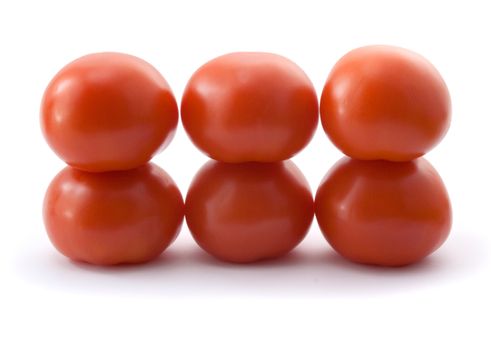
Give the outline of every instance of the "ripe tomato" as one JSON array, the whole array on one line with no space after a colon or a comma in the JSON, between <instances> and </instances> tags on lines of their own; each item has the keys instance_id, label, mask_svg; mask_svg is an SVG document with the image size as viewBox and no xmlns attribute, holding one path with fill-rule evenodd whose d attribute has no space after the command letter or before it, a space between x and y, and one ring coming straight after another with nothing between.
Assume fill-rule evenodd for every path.
<instances>
[{"instance_id":1,"label":"ripe tomato","mask_svg":"<svg viewBox=\"0 0 491 350\"><path fill-rule=\"evenodd\" d=\"M51 148L68 164L81 170L97 172L130 169L148 162L154 155L167 146L174 134L178 120L178 111L176 101L168 84L156 69L146 62L133 56L117 53L98 53L82 57L68 64L55 76L46 89L42 102L41 113L41 126L46 139Z\"/></svg>"},{"instance_id":2,"label":"ripe tomato","mask_svg":"<svg viewBox=\"0 0 491 350\"><path fill-rule=\"evenodd\" d=\"M399 266L416 262L436 250L447 239L451 226L451 208L449 198L443 182L436 171L429 162L422 158L409 162L367 161L356 160L345 157L335 164L322 181L318 189L315 200L317 221L325 237L335 250L348 259L361 263L391 266Z\"/></svg>"},{"instance_id":3,"label":"ripe tomato","mask_svg":"<svg viewBox=\"0 0 491 350\"><path fill-rule=\"evenodd\" d=\"M202 167L193 180L186 198L186 221L193 236L199 245L210 254L220 259L232 262L243 263L278 257L287 253L295 247L306 235L313 219L313 199L307 182L297 167L290 161L271 163L247 163L235 164L210 161Z\"/></svg>"},{"instance_id":4,"label":"ripe tomato","mask_svg":"<svg viewBox=\"0 0 491 350\"><path fill-rule=\"evenodd\" d=\"M184 127L194 144L211 158L221 161L236 163L253 161L264 162L272 162L288 159L305 147L312 137L318 123L318 105L315 89L307 76L296 64L285 58L274 54L264 53L249 53L243 52L225 55L214 59L204 65L194 73L187 85L182 98L181 113Z\"/></svg>"},{"instance_id":5,"label":"ripe tomato","mask_svg":"<svg viewBox=\"0 0 491 350\"><path fill-rule=\"evenodd\" d=\"M381 159L395 161L408 161L423 155L436 145L445 136L450 123L451 106L449 92L439 72L423 57L413 52L401 48L385 46L369 46L353 50L340 59L331 71L323 90L320 104L321 120L325 131L335 145L344 153L353 158L365 160L374 160Z\"/></svg>"},{"instance_id":6,"label":"ripe tomato","mask_svg":"<svg viewBox=\"0 0 491 350\"><path fill-rule=\"evenodd\" d=\"M176 185L166 172L154 164L149 163L135 169L117 172L93 173L80 171L70 167L63 169L53 180L47 190L44 202L44 221L49 237L56 248L63 254L72 259L100 265L109 265L125 263L141 263L155 258L163 252L176 237L182 224L184 211L183 199Z\"/></svg>"}]
</instances>

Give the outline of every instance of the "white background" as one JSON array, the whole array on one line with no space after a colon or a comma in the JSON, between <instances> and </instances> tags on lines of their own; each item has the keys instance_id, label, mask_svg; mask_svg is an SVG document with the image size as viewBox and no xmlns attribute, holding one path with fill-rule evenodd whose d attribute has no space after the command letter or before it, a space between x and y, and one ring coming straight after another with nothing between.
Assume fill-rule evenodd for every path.
<instances>
[{"instance_id":1,"label":"white background","mask_svg":"<svg viewBox=\"0 0 491 350\"><path fill-rule=\"evenodd\" d=\"M149 349L153 348L296 349L423 349L427 348L490 349L491 288L489 152L490 148L491 12L485 7L486 1L433 2L427 1L297 1L261 1L229 2L205 1L106 2L100 1L40 1L1 1L0 6L0 140L1 144L0 311L0 349ZM175 244L154 263L138 267L100 268L72 263L57 253L48 241L41 221L41 204L46 186L63 165L46 145L39 129L38 113L41 94L52 76L65 64L83 54L100 51L122 51L142 57L162 72L179 100L187 79L203 62L230 51L268 51L282 54L299 64L312 79L319 93L334 62L351 48L376 43L402 46L420 52L436 65L447 82L453 99L453 126L442 143L427 156L446 182L454 206L454 224L448 242L436 253L418 265L400 269L371 268L349 263L336 256L324 241L315 221L307 238L293 254L275 262L242 266L219 263L198 250L185 226ZM190 180L206 159L193 147L180 125L175 140L155 161L173 176L184 195ZM311 144L294 159L315 189L328 168L341 156L320 129Z\"/></svg>"}]
</instances>

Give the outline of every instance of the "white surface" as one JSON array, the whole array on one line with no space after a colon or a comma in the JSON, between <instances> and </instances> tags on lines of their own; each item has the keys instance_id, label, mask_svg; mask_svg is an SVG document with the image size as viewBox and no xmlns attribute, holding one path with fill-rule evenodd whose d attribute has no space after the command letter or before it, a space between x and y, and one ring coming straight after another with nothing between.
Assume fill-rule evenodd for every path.
<instances>
[{"instance_id":1,"label":"white surface","mask_svg":"<svg viewBox=\"0 0 491 350\"><path fill-rule=\"evenodd\" d=\"M0 117L1 167L0 200L2 209L0 243L0 349L86 349L215 348L234 349L281 348L423 349L427 348L490 349L489 324L491 288L489 220L489 181L491 53L489 43L491 28L486 2L445 2L349 1L249 2L242 3L207 1L192 3L186 1L136 2L132 5L121 2L15 1L0 2ZM188 77L204 62L223 53L240 50L270 51L284 55L299 64L312 79L319 92L334 62L349 49L372 43L393 44L413 49L433 61L446 80L453 98L453 122L447 137L428 157L447 184L454 206L454 226L446 245L422 263L405 269L379 269L350 264L334 255L321 236L317 223L295 253L281 260L252 266L238 266L218 263L198 250L185 227L175 244L157 262L144 266L104 269L72 263L60 256L48 242L41 220L41 202L46 186L63 165L45 144L38 126L39 101L46 84L63 65L82 54L99 51L121 51L140 56L156 66L170 83L179 99ZM193 175L206 159L194 148L180 127L171 146L154 160L169 172L184 193ZM313 141L295 160L315 189L325 172L341 156L319 129Z\"/></svg>"}]
</instances>

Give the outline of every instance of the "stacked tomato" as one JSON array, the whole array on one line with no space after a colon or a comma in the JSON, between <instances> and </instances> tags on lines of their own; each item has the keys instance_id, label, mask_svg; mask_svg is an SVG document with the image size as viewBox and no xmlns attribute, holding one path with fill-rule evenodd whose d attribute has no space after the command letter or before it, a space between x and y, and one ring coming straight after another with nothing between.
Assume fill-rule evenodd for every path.
<instances>
[{"instance_id":1,"label":"stacked tomato","mask_svg":"<svg viewBox=\"0 0 491 350\"><path fill-rule=\"evenodd\" d=\"M44 136L51 147L68 165L52 181L46 193L43 212L46 229L52 242L61 253L75 260L104 265L145 262L158 256L176 237L183 221L184 206L182 197L176 185L166 172L152 163L147 163L156 153L165 148L172 138L178 122L178 107L167 81L150 64L134 56L112 53L102 53L82 57L65 66L51 81L44 94L41 111L41 123Z\"/></svg>"},{"instance_id":2,"label":"stacked tomato","mask_svg":"<svg viewBox=\"0 0 491 350\"><path fill-rule=\"evenodd\" d=\"M291 251L306 235L312 222L314 214L314 203L308 183L303 175L293 162L288 159L305 147L312 137L318 123L318 103L315 90L310 80L298 66L284 57L267 53L233 53L213 59L195 72L188 83L182 99L181 113L183 125L191 139L197 147L213 159L206 163L196 175L188 191L186 199L186 220L193 237L204 250L222 260L242 263L278 257Z\"/></svg>"},{"instance_id":3,"label":"stacked tomato","mask_svg":"<svg viewBox=\"0 0 491 350\"><path fill-rule=\"evenodd\" d=\"M450 230L451 222L451 207L447 192L439 175L427 160L420 158L441 140L449 127L451 110L448 90L438 71L425 59L416 53L399 48L384 46L371 46L353 50L340 59L331 71L323 90L320 105L321 120L325 131L334 144L348 156L342 159L327 173L316 194L316 216L322 232L335 250L352 261L370 264L394 266L404 265L418 261L437 249L445 240Z\"/></svg>"}]
</instances>

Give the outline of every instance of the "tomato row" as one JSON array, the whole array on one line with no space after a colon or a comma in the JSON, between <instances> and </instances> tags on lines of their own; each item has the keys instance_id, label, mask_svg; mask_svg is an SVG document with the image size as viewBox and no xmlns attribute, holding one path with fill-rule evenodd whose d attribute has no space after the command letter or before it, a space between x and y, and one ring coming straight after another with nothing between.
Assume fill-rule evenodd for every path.
<instances>
[{"instance_id":1,"label":"tomato row","mask_svg":"<svg viewBox=\"0 0 491 350\"><path fill-rule=\"evenodd\" d=\"M205 64L192 75L183 94L180 111L183 125L193 143L212 159L195 176L184 201L176 185L166 172L148 161L171 142L179 117L178 106L168 83L151 64L133 56L116 53L103 53L84 56L65 66L47 86L41 105L41 126L48 144L69 165L54 178L47 191L44 204L44 220L49 237L57 249L72 259L103 265L146 262L156 257L171 244L179 232L184 216L195 240L206 251L220 259L233 262L249 262L278 257L291 251L307 234L315 213L322 232L336 251L353 261L383 265L405 265L422 259L443 243L450 229L451 211L447 192L438 174L427 161L420 157L437 144L446 133L450 120L450 99L446 85L436 69L424 58L407 50L385 46L370 46L351 51L334 66L323 89L319 105L313 84L297 65L284 57L267 53L234 53L219 57ZM289 159L308 144L318 124L319 112L325 132L337 147L347 155L330 170L317 191L315 203L307 182L300 171Z\"/></svg>"},{"instance_id":2,"label":"tomato row","mask_svg":"<svg viewBox=\"0 0 491 350\"><path fill-rule=\"evenodd\" d=\"M320 185L314 202L308 183L292 161L268 163L226 163L209 160L196 175L187 193L185 205L177 187L167 173L154 164L149 163L132 170L102 173L90 173L67 167L54 178L47 191L44 204L44 216L47 231L52 242L63 254L73 259L101 265L144 262L157 257L177 236L185 214L189 229L197 243L213 256L230 262L249 262L282 256L292 250L307 234L315 212L319 225L328 241L339 253L353 261L383 265L404 265L418 261L438 248L449 234L451 220L451 208L445 186L434 168L423 157L410 162L360 161L344 157L332 168Z\"/></svg>"},{"instance_id":3,"label":"tomato row","mask_svg":"<svg viewBox=\"0 0 491 350\"><path fill-rule=\"evenodd\" d=\"M156 69L146 62L133 56L116 53L100 53L82 57L65 66L51 81L44 94L41 110L41 126L47 142L66 163L81 170L98 172L130 169L144 164L168 145L174 134L178 121L178 106L169 85ZM193 143L211 158L226 162L270 162L287 160L304 148L312 137L318 122L319 107L314 86L304 72L295 64L284 57L267 53L232 53L212 60L201 67L192 75L184 91L181 106L182 123ZM450 99L447 87L437 70L424 58L408 50L385 46L371 46L353 50L339 60L330 73L321 95L320 112L323 128L334 144L347 155L355 159L407 161L423 155L439 142L448 129L450 120Z\"/></svg>"}]
</instances>

